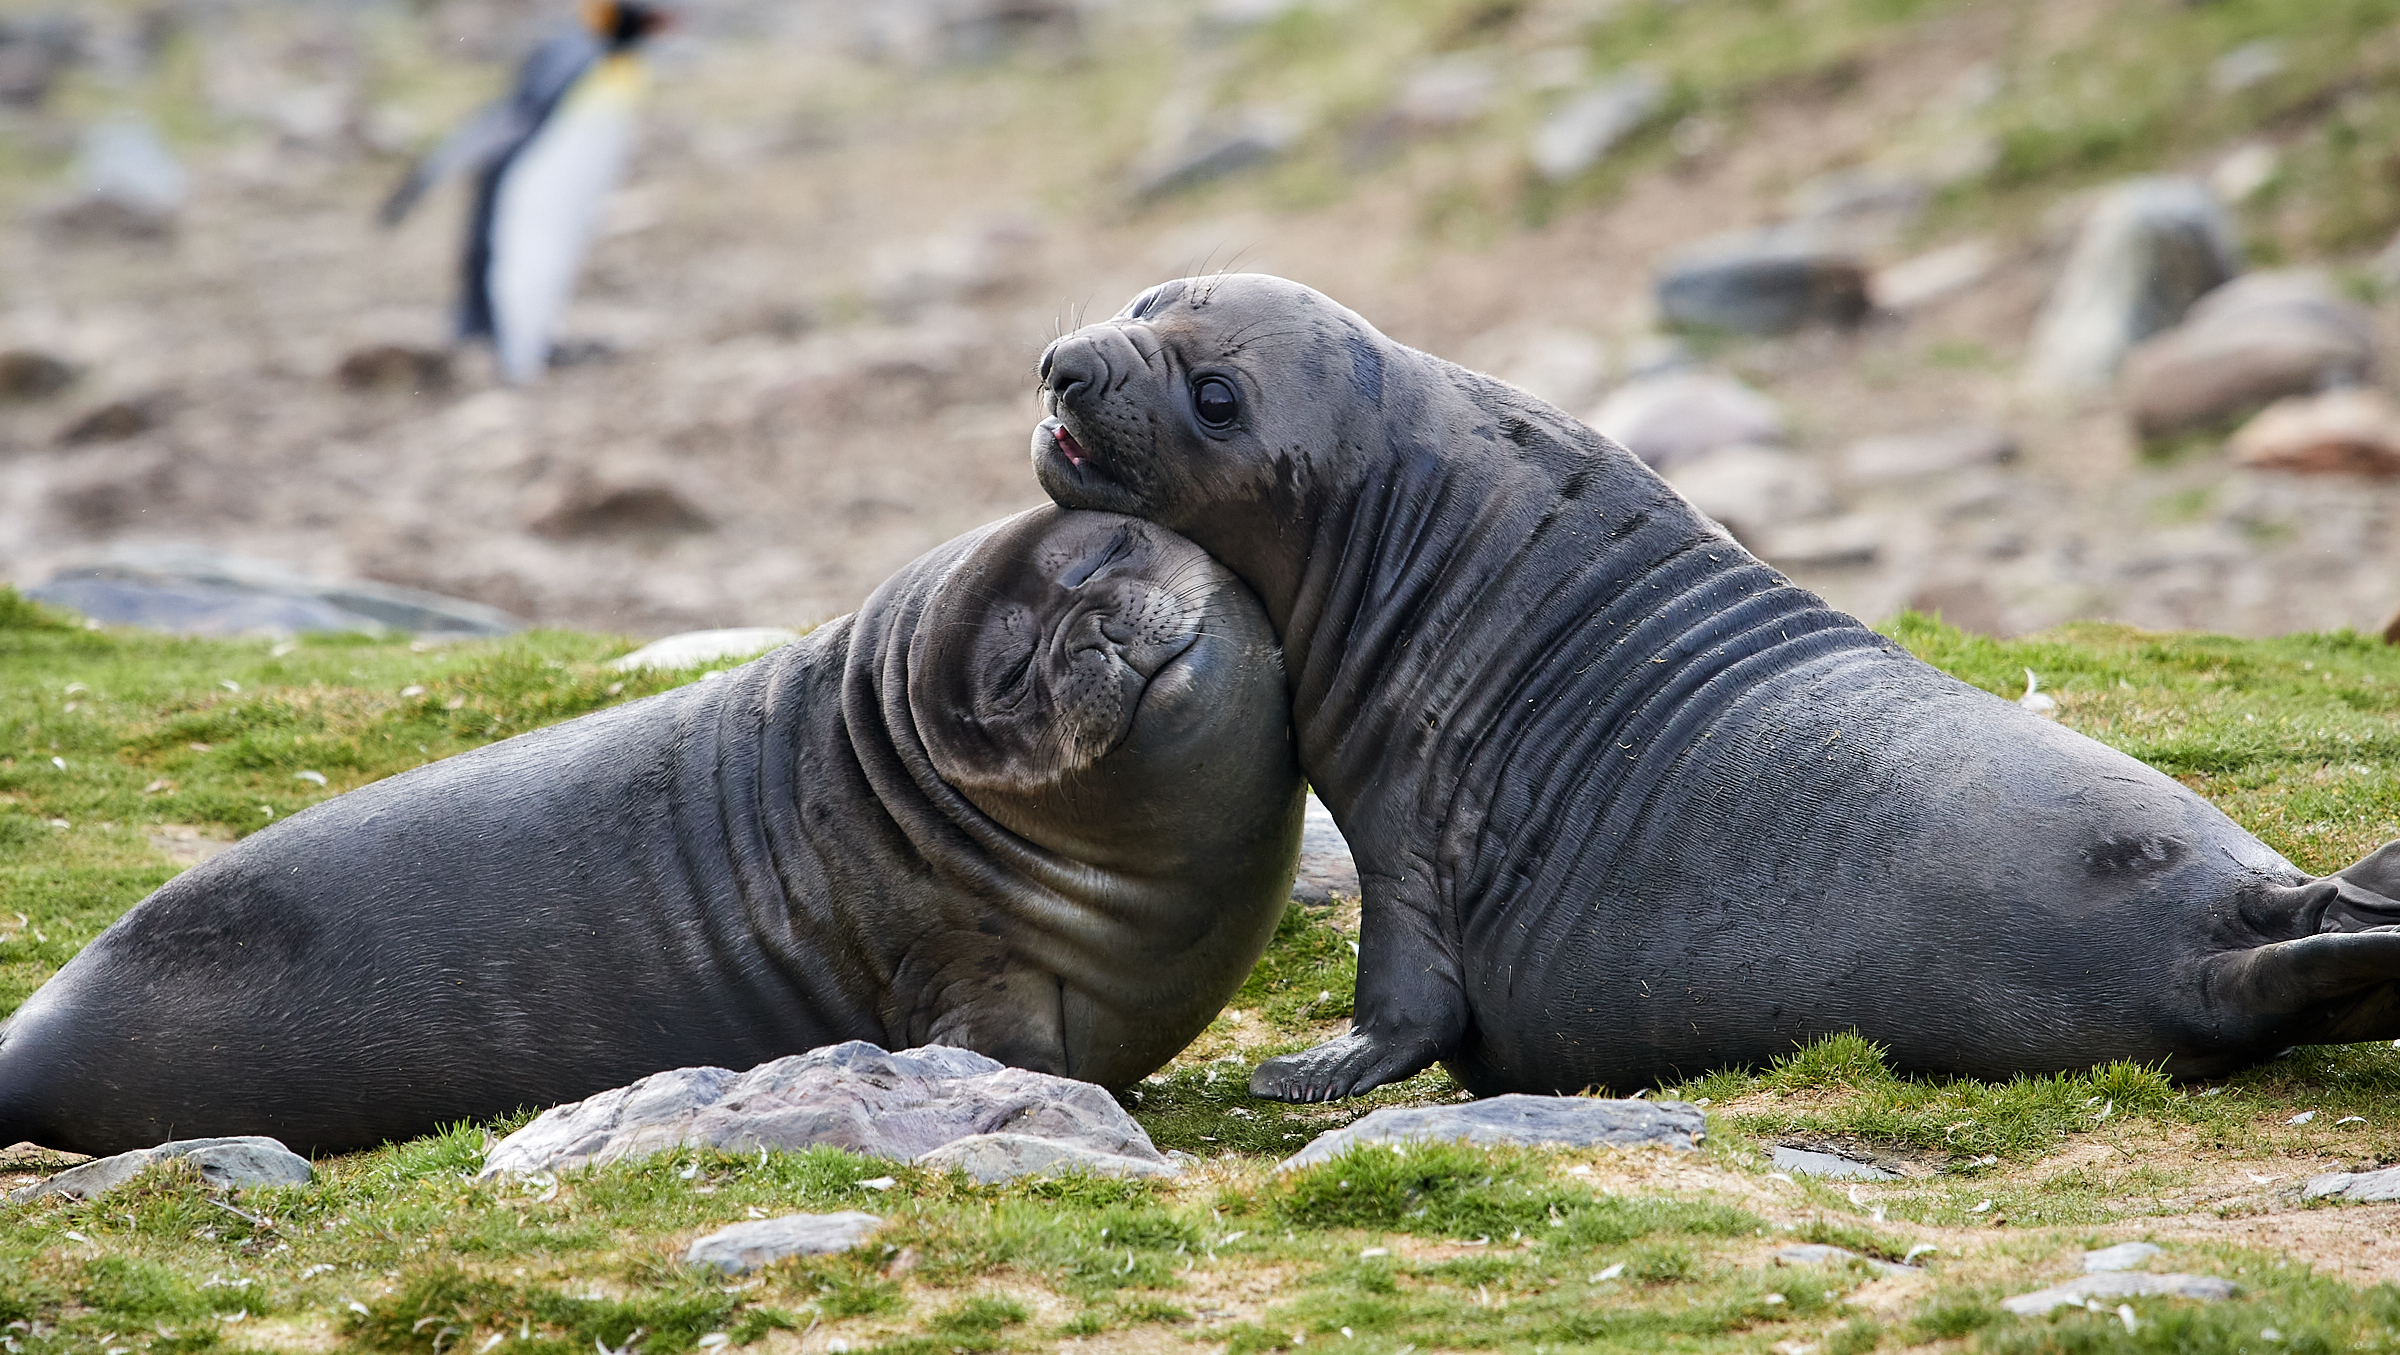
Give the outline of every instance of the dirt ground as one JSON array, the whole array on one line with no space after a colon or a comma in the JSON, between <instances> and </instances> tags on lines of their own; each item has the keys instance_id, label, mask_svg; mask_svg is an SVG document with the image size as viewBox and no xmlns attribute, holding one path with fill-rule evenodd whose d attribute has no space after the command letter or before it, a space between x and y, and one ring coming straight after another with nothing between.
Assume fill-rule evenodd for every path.
<instances>
[{"instance_id":1,"label":"dirt ground","mask_svg":"<svg viewBox=\"0 0 2400 1355\"><path fill-rule=\"evenodd\" d=\"M1455 232L1430 223L1442 195L1505 177L1484 139L1435 138L1304 203L1237 180L1158 204L1138 204L1123 185L1152 130L1121 115L1166 100L1119 87L1166 71L1104 44L1071 58L964 68L863 58L818 4L773 22L728 0L695 7L685 36L662 50L641 146L592 256L563 337L608 349L524 391L498 386L482 354L465 354L448 389L352 389L335 376L345 357L378 344L441 345L464 197L454 185L392 233L371 220L403 157L503 76L498 58L547 10L499 6L517 27L438 4L405 21L396 11L224 6L188 33L211 130L180 145L194 182L179 228L166 240L103 239L42 229L59 174L17 185L17 220L0 229L0 343L58 352L84 371L64 396L0 408L0 576L24 584L123 543L189 543L496 604L532 622L647 635L703 626L809 623L847 611L898 564L967 527L1042 501L1027 467L1035 359L1048 338L1165 277L1220 264L1285 273L1333 294L1405 342L1508 375L1541 335L1570 330L1620 359L1651 325L1648 280L1659 259L1698 236L1770 219L1792 188L1933 120L2004 34L1989 5L1925 23L1885 48L1841 91L1792 90L1757 107L1744 126L1547 223ZM2002 263L1986 281L1908 318L1743 345L1719 356L1792 410L1798 451L1830 469L1855 438L1990 421L2019 437L2016 464L1845 497L1880 537L1873 563L1793 572L1870 620L1914 604L1975 628L2012 633L2083 615L2245 633L2381 624L2400 598L2393 490L2379 483L2250 475L2216 459L2145 466L2120 410L2046 405L2021 394L2013 370L2063 251L2059 229L2033 225L1992 230ZM400 131L308 136L272 113L330 82ZM439 78L375 104L362 55L397 44ZM155 425L114 440L61 443L63 431L119 400ZM72 129L56 112L7 114L29 145L58 145Z\"/></svg>"}]
</instances>

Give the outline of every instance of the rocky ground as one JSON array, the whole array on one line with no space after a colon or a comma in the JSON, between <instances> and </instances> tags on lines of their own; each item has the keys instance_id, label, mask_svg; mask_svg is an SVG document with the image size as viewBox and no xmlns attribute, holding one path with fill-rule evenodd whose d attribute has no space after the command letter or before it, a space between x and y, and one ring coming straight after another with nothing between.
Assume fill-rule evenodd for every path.
<instances>
[{"instance_id":1,"label":"rocky ground","mask_svg":"<svg viewBox=\"0 0 2400 1355\"><path fill-rule=\"evenodd\" d=\"M1750 422L1665 404L1686 445L1653 460L1756 550L1870 620L1913 606L2001 634L2084 616L2254 634L2383 623L2400 601L2398 417L2381 405L2265 453L2227 438L2269 399L2376 381L2400 308L2381 302L2376 252L2400 215L2366 155L2394 114L2400 7L2364 1L2302 12L2244 3L1630 0L1126 3L939 0L866 8L693 0L661 49L643 138L565 328L579 359L530 390L500 387L480 352L441 356L462 198L455 186L391 233L371 218L408 155L500 86L510 57L565 6L190 1L158 8L83 6L69 42L17 5L0 46L0 351L0 571L21 586L127 547L186 544L457 595L545 624L634 632L817 621L849 609L903 560L963 529L1042 499L1026 468L1034 359L1049 337L1166 276L1221 265L1281 272L1319 286L1410 344L1510 377L1607 428L1648 381L1722 377L1764 397ZM2107 263L2136 339L2242 268L2315 268L2323 287L2299 338L2177 375L2105 352L2062 374L2042 347L2063 286ZM1706 322L1673 336L1657 282L1707 236L1794 221L1800 272L1736 280L1814 297L1786 334ZM2218 255L2191 265L2166 227L2111 255L2091 241L2113 187L2140 172L2190 175ZM154 128L182 174L147 205L94 193L96 129ZM2173 381L2248 395L2146 439L2135 419Z\"/></svg>"}]
</instances>

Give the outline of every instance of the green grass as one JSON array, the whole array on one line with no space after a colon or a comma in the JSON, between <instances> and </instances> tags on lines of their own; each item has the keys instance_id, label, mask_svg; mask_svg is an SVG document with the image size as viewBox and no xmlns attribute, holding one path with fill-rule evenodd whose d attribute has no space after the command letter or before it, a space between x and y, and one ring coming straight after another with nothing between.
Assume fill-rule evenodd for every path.
<instances>
[{"instance_id":1,"label":"green grass","mask_svg":"<svg viewBox=\"0 0 2400 1355\"><path fill-rule=\"evenodd\" d=\"M2400 1292L2354 1285L2266 1252L2176 1240L2156 1228L2178 1217L2282 1208L2274 1192L2312 1171L2400 1162L2400 1053L2382 1045L2306 1049L2211 1086L2180 1086L2133 1064L1995 1083L1900 1076L1859 1036L1831 1035L1761 1069L1721 1071L1660 1092L1708 1102L1711 1140L1698 1155L1366 1147L1284 1176L1272 1163L1371 1108L1461 1095L1439 1070L1341 1106L1286 1107L1247 1095L1258 1059L1326 1037L1348 1015L1356 958L1333 910L1293 907L1259 968L1195 1049L1125 1098L1157 1142L1210 1162L1173 1184L1068 1177L998 1188L829 1150L748 1156L677 1152L533 1183L472 1182L492 1124L323 1162L314 1184L219 1201L188 1171L164 1169L101 1201L0 1205L0 1325L22 1350L609 1350L678 1351L838 1336L855 1351L1046 1351L1070 1339L1155 1331L1238 1352L1297 1348L1760 1351L1783 1341L1853 1353L1941 1340L1989 1351L2239 1349L2272 1326L2282 1349L2353 1349L2400 1340ZM557 632L425 650L399 640L193 641L88 629L0 590L0 998L9 1007L172 869L148 841L161 824L239 835L333 793L452 752L690 679L691 674L622 678L602 667L626 642ZM2067 723L2182 776L2310 869L2338 867L2400 831L2400 653L2351 634L2252 641L2088 626L2002 643L1904 615L1889 630L1916 652L1978 686L2013 697L2033 667ZM2072 1273L2077 1249L2149 1233L2169 1241L2163 1265L2235 1277L2242 1296L2217 1308L2137 1299L2130 1333L2114 1310L2026 1322L1998 1312L1996 1299ZM693 1236L755 1214L864 1208L889 1222L868 1247L732 1280L681 1265ZM1851 1143L1916 1164L1907 1180L1863 1184L1773 1178L1767 1149L1781 1141ZM1824 1242L1888 1261L1933 1244L1927 1281L1885 1282L1864 1266L1781 1267L1767 1253L1790 1241ZM1868 1305L1866 1286L1914 1285ZM2225 1192L2253 1174L2285 1182Z\"/></svg>"}]
</instances>

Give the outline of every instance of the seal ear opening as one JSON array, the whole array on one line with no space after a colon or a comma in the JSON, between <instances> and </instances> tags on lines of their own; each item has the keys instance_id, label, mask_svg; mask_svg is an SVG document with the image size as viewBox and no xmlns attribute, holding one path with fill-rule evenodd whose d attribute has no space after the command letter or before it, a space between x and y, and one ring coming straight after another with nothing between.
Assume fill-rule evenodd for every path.
<instances>
[{"instance_id":1,"label":"seal ear opening","mask_svg":"<svg viewBox=\"0 0 2400 1355\"><path fill-rule=\"evenodd\" d=\"M2322 933L2220 956L2207 965L2206 993L2225 1031L2248 1045L2271 1048L2298 1043L2341 1043L2400 1037L2400 926L2382 926L2371 930Z\"/></svg>"}]
</instances>

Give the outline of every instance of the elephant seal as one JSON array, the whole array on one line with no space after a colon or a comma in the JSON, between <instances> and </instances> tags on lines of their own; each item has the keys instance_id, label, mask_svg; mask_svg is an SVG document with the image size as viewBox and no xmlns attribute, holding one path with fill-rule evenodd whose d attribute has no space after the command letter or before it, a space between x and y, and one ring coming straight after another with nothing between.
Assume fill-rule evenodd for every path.
<instances>
[{"instance_id":1,"label":"elephant seal","mask_svg":"<svg viewBox=\"0 0 2400 1355\"><path fill-rule=\"evenodd\" d=\"M180 1137L267 1133L303 1150L346 1151L525 1106L568 1101L681 1065L742 1067L839 1041L959 1045L1025 1068L1124 1087L1163 1064L1210 1021L1262 952L1286 903L1303 807L1274 636L1250 591L1191 544L1143 520L1043 507L963 535L900 570L853 615L727 674L471 751L332 798L175 878L89 944L0 1028L0 1138L103 1154Z\"/></svg>"},{"instance_id":2,"label":"elephant seal","mask_svg":"<svg viewBox=\"0 0 2400 1355\"><path fill-rule=\"evenodd\" d=\"M1171 282L1052 344L1040 362L1048 418L1032 437L1038 478L1059 504L1142 515L1192 539L1256 588L1283 641L1301 766L1355 848L1364 889L1353 1033L1258 1068L1253 1091L1289 1101L1342 1098L1443 1062L1472 1091L1571 1092L1761 1063L1818 1034L1858 1029L1907 1070L1993 1077L2134 1058L2211 1076L2296 1044L2400 1036L2400 848L2390 847L2329 879L2313 880L2170 777L1937 671L1752 557L1622 448L1523 391L1398 344L1320 293L1279 278L1238 275Z\"/></svg>"}]
</instances>

